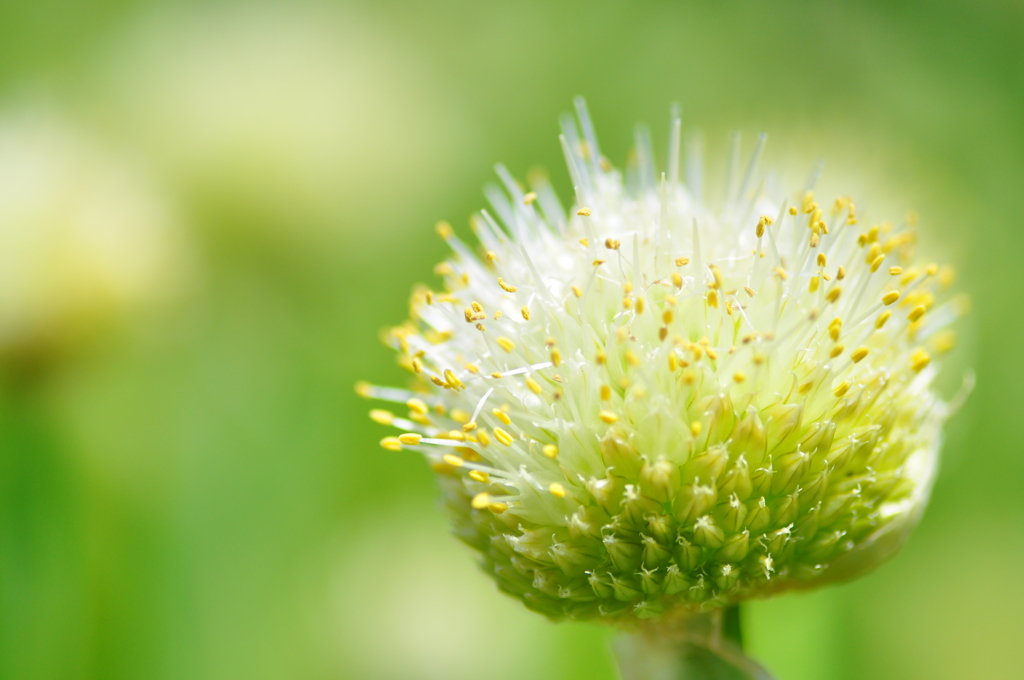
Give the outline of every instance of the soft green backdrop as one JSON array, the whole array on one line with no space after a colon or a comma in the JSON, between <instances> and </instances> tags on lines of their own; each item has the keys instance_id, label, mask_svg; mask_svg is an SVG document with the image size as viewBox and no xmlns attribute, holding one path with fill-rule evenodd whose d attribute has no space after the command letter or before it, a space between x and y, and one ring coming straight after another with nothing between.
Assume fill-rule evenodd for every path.
<instances>
[{"instance_id":1,"label":"soft green backdrop","mask_svg":"<svg viewBox=\"0 0 1024 680\"><path fill-rule=\"evenodd\" d=\"M925 234L954 265L974 303L951 386L968 363L977 371L978 388L948 429L945 465L923 524L899 558L856 584L752 605L745 618L751 651L785 680L1020 678L1024 670L1024 370L1021 255L1024 251L1024 5L1000 0L893 2L338 2L221 3L120 0L24 0L0 3L0 111L53 111L84 135L125 158L168 196L190 255L174 293L128 311L43 358L17 351L4 358L0 394L0 677L16 679L184 679L337 678L365 680L614 678L605 631L597 626L550 624L495 591L443 526L429 472L414 456L385 452L352 383L400 379L391 354L375 340L380 327L404 319L408 291L445 253L431 226L444 218L464 229L497 160L521 176L535 164L549 168L564 189L556 121L577 93L587 97L608 155L623 161L636 120L650 123L661 146L672 101L683 105L685 127L701 127L715 153L730 129L770 132L769 163L828 159L829 180L920 213Z\"/></svg>"}]
</instances>

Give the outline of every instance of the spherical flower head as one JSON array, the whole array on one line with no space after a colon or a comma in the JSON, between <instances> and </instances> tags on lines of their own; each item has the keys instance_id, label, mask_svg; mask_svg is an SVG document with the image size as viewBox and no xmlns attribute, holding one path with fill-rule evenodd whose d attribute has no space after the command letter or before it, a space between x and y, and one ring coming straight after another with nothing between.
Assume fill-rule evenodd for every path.
<instances>
[{"instance_id":1,"label":"spherical flower head","mask_svg":"<svg viewBox=\"0 0 1024 680\"><path fill-rule=\"evenodd\" d=\"M679 120L673 119L668 172L656 174L648 141L641 134L633 166L623 175L601 156L586 110L579 104L579 123L566 121L562 143L578 201L567 214L542 177L526 192L499 166L505 190L489 192L495 213L484 211L473 224L480 247L467 246L443 223L438 229L455 254L435 270L445 279L444 291L415 291L411 321L386 333L414 380L410 391L359 384L361 395L406 404L408 415L374 409L372 418L405 432L381 441L385 449L421 451L437 472L456 534L481 554L483 566L503 590L550 617L595 618L624 623L722 606L788 589L848 578L868 570L899 548L926 504L935 470L942 424L949 410L931 389L938 355L953 344L946 327L957 314L956 301L942 299L951 274L936 265L915 263L915 222L866 224L849 197L827 201L806 190L773 193L754 183L762 138L747 170L731 169L723 207L715 210L700 200L692 162L686 184L679 180Z\"/></svg>"}]
</instances>

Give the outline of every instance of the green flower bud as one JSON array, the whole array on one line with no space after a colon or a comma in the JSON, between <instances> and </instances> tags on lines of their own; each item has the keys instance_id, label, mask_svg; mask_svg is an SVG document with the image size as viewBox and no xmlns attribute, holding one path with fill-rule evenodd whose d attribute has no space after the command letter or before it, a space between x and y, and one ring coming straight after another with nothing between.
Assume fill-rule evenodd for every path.
<instances>
[{"instance_id":1,"label":"green flower bud","mask_svg":"<svg viewBox=\"0 0 1024 680\"><path fill-rule=\"evenodd\" d=\"M473 221L482 257L443 224L438 230L456 255L438 267L446 289L414 293L411 321L386 335L413 378L412 390L359 385L360 394L407 406L409 415L374 410L374 419L406 431L382 442L389 451L407 447L423 454L437 473L457 535L476 550L502 590L550 617L595 618L624 623L690 613L858 575L896 552L928 500L946 408L933 391L937 333L957 315L940 287L937 266L913 267L914 236L907 225L884 230L859 226L853 202L843 197L827 215L809 192L768 196L752 181L736 189L719 212L701 204L671 170L661 182L649 164L622 175L603 159L586 120L583 139L571 123L565 129L565 151L579 202L567 216L544 179L535 176L528 194L501 168L506 195L491 194L495 208ZM890 258L902 267L879 267Z\"/></svg>"}]
</instances>

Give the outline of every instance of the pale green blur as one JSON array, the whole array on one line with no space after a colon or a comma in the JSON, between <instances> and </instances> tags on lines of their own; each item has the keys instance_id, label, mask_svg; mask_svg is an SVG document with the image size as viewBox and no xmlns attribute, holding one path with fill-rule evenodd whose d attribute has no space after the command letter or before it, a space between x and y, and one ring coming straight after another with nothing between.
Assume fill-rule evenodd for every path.
<instances>
[{"instance_id":1,"label":"pale green blur","mask_svg":"<svg viewBox=\"0 0 1024 680\"><path fill-rule=\"evenodd\" d=\"M16 112L44 111L136 179L174 249L167 274L106 304L81 304L69 324L44 324L38 342L0 345L0 678L466 680L615 678L603 628L549 623L498 592L446 530L429 470L413 454L383 451L376 442L386 434L351 388L358 378L396 384L402 375L376 337L379 328L404 319L408 292L445 254L431 227L445 218L463 233L498 160L519 176L545 166L564 195L569 189L557 140L557 117L578 93L587 97L604 149L621 164L637 121L649 122L658 150L666 146L669 107L681 103L685 128L702 128L715 173L730 129L769 133L768 164L792 169L826 157L825 185L869 205L916 210L935 256L954 264L973 303L946 388L951 395L968 364L977 371L977 390L950 425L932 505L901 556L851 585L754 604L745 615L750 652L785 680L1010 678L1021 675L1024 621L1024 430L1017 425L1024 394L1019 255L1024 249L1018 206L1024 165L1024 9L1011 2L819 3L350 2L206 3L41 0L0 9L0 122ZM43 305L91 296L89 286L55 276ZM107 198L91 214L100 225L126 214ZM27 239L7 237L30 223L12 218L0 228L12 250ZM133 267L153 254L117 240ZM66 182L53 182L42 204L65 201ZM67 262L69 252L2 257ZM138 206L141 194L124 188L125 205ZM101 283L121 267L94 271Z\"/></svg>"}]
</instances>

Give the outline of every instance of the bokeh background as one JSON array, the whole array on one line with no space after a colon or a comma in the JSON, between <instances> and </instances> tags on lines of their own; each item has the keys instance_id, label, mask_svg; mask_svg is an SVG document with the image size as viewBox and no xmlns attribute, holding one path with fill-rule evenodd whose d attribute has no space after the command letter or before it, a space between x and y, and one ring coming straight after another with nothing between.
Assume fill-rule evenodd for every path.
<instances>
[{"instance_id":1,"label":"bokeh background","mask_svg":"<svg viewBox=\"0 0 1024 680\"><path fill-rule=\"evenodd\" d=\"M357 379L402 380L391 353L376 341L379 328L405 319L407 293L445 254L431 226L444 218L463 230L499 160L520 177L535 165L549 168L563 192L568 186L557 142L557 117L578 93L587 97L607 155L623 162L636 120L650 123L661 149L672 101L682 104L685 128L702 128L712 159L723 151L728 131L769 132L769 165L827 161L826 178L862 201L918 211L927 240L960 271L959 284L975 301L945 387L954 391L967 365L977 370L977 390L948 428L945 463L929 513L900 557L855 584L753 604L744 615L749 648L784 680L1019 678L1024 667L1024 372L1021 255L1024 250L1024 6L1012 1L820 2L287 1L239 3L156 0L25 0L0 3L0 677L16 679L338 679L373 680L615 678L604 629L590 624L551 624L498 594L444 527L430 473L420 459L379 449L382 432L351 388Z\"/></svg>"}]
</instances>

